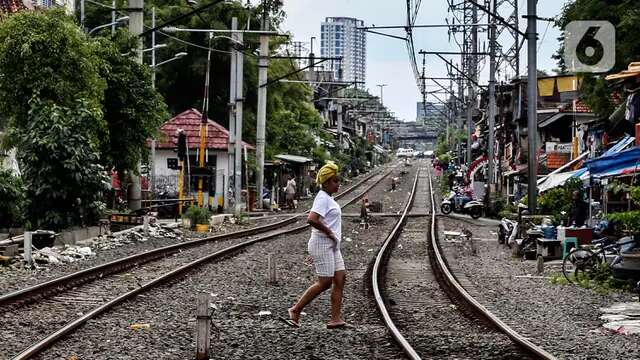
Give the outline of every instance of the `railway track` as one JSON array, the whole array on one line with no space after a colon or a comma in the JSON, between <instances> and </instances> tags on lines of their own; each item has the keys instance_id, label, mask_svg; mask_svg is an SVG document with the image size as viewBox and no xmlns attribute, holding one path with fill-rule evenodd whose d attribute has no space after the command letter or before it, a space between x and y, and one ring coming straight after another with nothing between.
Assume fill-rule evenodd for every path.
<instances>
[{"instance_id":1,"label":"railway track","mask_svg":"<svg viewBox=\"0 0 640 360\"><path fill-rule=\"evenodd\" d=\"M398 222L383 244L374 264L371 281L376 303L383 320L392 336L410 359L433 358L475 358L508 359L518 358L555 359L552 355L530 342L507 326L469 295L450 272L445 259L441 253L436 230L436 211L430 173L425 167L416 176L410 198ZM409 212L421 212L430 211L429 217L408 217Z\"/></svg>"},{"instance_id":2,"label":"railway track","mask_svg":"<svg viewBox=\"0 0 640 360\"><path fill-rule=\"evenodd\" d=\"M8 325L0 329L0 337L17 347L24 343L25 349L16 355L12 359L27 359L37 354L66 335L74 331L87 321L129 299L187 273L202 264L237 253L247 246L305 229L308 225L300 223L303 218L302 214L298 214L279 222L251 229L174 245L140 254L88 269L5 295L0 298L0 305L4 312L3 321ZM353 203L392 172L393 168L371 174L336 196L342 207ZM232 241L246 236L255 236L244 241ZM350 195L361 187L365 188L354 195ZM45 320L41 314L48 314ZM47 334L44 338L38 334ZM10 311L17 308L21 311Z\"/></svg>"}]
</instances>

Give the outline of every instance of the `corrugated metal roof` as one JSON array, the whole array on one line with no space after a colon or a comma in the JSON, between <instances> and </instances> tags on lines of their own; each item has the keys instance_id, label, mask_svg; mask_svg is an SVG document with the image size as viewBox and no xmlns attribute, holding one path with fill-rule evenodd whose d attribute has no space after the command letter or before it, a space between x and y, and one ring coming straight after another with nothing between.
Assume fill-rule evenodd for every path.
<instances>
[{"instance_id":1,"label":"corrugated metal roof","mask_svg":"<svg viewBox=\"0 0 640 360\"><path fill-rule=\"evenodd\" d=\"M312 162L313 160L309 158L297 155L279 154L274 157L284 161L285 161L297 163L305 163Z\"/></svg>"}]
</instances>

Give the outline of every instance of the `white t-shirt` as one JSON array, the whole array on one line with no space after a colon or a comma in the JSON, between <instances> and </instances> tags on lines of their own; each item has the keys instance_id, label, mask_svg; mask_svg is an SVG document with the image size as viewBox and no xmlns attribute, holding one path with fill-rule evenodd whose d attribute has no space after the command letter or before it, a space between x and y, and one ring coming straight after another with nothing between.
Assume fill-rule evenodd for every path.
<instances>
[{"instance_id":1,"label":"white t-shirt","mask_svg":"<svg viewBox=\"0 0 640 360\"><path fill-rule=\"evenodd\" d=\"M323 190L320 190L316 196L310 211L320 215L320 221L330 229L336 236L339 243L341 240L341 209L338 203L327 193ZM327 238L326 234L312 227L312 236L318 236Z\"/></svg>"},{"instance_id":2,"label":"white t-shirt","mask_svg":"<svg viewBox=\"0 0 640 360\"><path fill-rule=\"evenodd\" d=\"M295 194L296 192L296 183L294 179L291 179L287 181L286 188L286 193L289 194Z\"/></svg>"}]
</instances>

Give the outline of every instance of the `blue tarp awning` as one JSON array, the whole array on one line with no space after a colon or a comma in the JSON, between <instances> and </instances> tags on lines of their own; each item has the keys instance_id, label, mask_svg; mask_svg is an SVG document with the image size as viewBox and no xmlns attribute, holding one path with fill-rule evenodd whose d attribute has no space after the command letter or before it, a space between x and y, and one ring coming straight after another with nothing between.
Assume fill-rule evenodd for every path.
<instances>
[{"instance_id":1,"label":"blue tarp awning","mask_svg":"<svg viewBox=\"0 0 640 360\"><path fill-rule=\"evenodd\" d=\"M633 173L640 170L640 147L633 147L633 148L614 154L608 155L604 155L598 158L586 161L584 165L589 171L592 176L597 178L613 176L629 173Z\"/></svg>"}]
</instances>

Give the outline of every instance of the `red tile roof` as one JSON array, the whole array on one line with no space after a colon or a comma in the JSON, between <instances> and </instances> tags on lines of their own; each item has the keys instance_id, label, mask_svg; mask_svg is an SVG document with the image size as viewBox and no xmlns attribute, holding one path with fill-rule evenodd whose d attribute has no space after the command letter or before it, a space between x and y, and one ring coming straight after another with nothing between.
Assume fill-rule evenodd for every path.
<instances>
[{"instance_id":1,"label":"red tile roof","mask_svg":"<svg viewBox=\"0 0 640 360\"><path fill-rule=\"evenodd\" d=\"M560 110L562 112L566 112L587 113L592 113L591 109L583 100L579 98L580 99L576 99L571 102L564 104ZM575 112L574 109L574 103L575 105Z\"/></svg>"},{"instance_id":2,"label":"red tile roof","mask_svg":"<svg viewBox=\"0 0 640 360\"><path fill-rule=\"evenodd\" d=\"M176 129L182 129L186 132L188 148L193 149L198 149L200 142L200 127L202 115L200 112L192 108L179 114L163 124L160 128L160 135L156 147L160 149L165 148L175 149L177 140ZM207 118L208 122L206 137L206 145L207 149L224 150L228 148L229 131L221 125ZM254 149L253 146L243 141L243 145L250 149Z\"/></svg>"},{"instance_id":3,"label":"red tile roof","mask_svg":"<svg viewBox=\"0 0 640 360\"><path fill-rule=\"evenodd\" d=\"M22 0L0 0L0 13L13 13L22 10L26 9L26 7L23 2Z\"/></svg>"}]
</instances>

